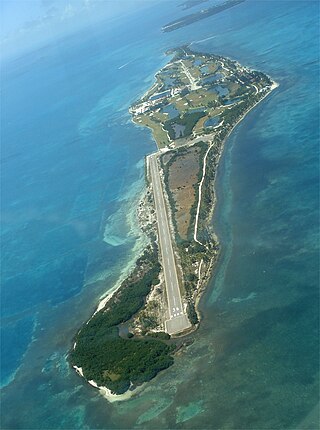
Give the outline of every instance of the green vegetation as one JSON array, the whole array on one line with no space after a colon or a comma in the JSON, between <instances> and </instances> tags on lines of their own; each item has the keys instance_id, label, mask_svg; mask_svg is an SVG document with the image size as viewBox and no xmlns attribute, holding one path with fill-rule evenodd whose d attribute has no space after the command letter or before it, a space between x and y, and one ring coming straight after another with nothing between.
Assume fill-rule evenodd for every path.
<instances>
[{"instance_id":1,"label":"green vegetation","mask_svg":"<svg viewBox=\"0 0 320 430\"><path fill-rule=\"evenodd\" d=\"M134 118L134 121L137 125L142 126L148 127L151 131L154 138L159 148L165 147L170 143L166 132L162 129L162 125L160 121L155 118L150 118L149 116L145 115L141 115Z\"/></svg>"},{"instance_id":2,"label":"green vegetation","mask_svg":"<svg viewBox=\"0 0 320 430\"><path fill-rule=\"evenodd\" d=\"M170 167L178 157L182 155L187 153L188 149L186 147L182 147L172 151L173 154L169 160L166 164L163 161L163 157L160 157L160 161L164 174L164 182L166 189L171 210L173 215L172 217L172 221L174 226L176 242L182 241L181 240L181 239L177 232L178 232L177 224L176 219L174 215L176 211L176 207L174 197L172 191L170 190L169 183L169 173Z\"/></svg>"},{"instance_id":3,"label":"green vegetation","mask_svg":"<svg viewBox=\"0 0 320 430\"><path fill-rule=\"evenodd\" d=\"M168 131L170 138L173 139L190 136L194 127L201 117L202 118L207 114L204 112L193 112L191 113L186 113L180 117L169 120L164 123L164 129ZM183 131L176 137L176 132L174 128L175 125L179 125L185 127Z\"/></svg>"},{"instance_id":4,"label":"green vegetation","mask_svg":"<svg viewBox=\"0 0 320 430\"><path fill-rule=\"evenodd\" d=\"M187 45L166 51L174 57L165 68L156 74L156 82L140 101L132 105L133 120L139 125L151 128L154 137L159 148L183 145L190 142L192 138L202 134L212 135L213 130L205 126L205 119L219 115L224 120L223 127L214 132L227 135L228 131L240 117L244 113L264 96L263 89L267 89L272 83L269 77L260 72L241 67L237 62L221 56L192 51ZM178 112L178 116L169 119L169 113L165 108L172 105ZM219 86L225 87L228 91L228 96L220 96ZM240 0L232 0L219 6L223 7L227 5L237 4ZM158 99L152 99L151 97L162 93L164 95ZM180 19L178 25L182 24Z\"/></svg>"},{"instance_id":5,"label":"green vegetation","mask_svg":"<svg viewBox=\"0 0 320 430\"><path fill-rule=\"evenodd\" d=\"M184 277L184 282L186 297L188 302L193 301L193 295L196 289L198 281L198 277L194 271L194 264L200 263L201 259L208 258L208 262L212 256L212 247L213 241L210 237L211 242L208 243L208 248L198 243L193 240L187 240L183 242L179 245L179 253L181 260L181 264L183 269Z\"/></svg>"},{"instance_id":6,"label":"green vegetation","mask_svg":"<svg viewBox=\"0 0 320 430\"><path fill-rule=\"evenodd\" d=\"M206 143L200 141L197 145L201 148L201 152L199 160L200 160L199 164L199 168L197 178L197 184L194 185L194 188L196 195L195 201L190 210L190 222L188 228L188 232L187 234L188 240L192 241L194 232L196 213L198 204L199 194L199 184L202 178L202 177L204 158L205 153L208 147Z\"/></svg>"},{"instance_id":7,"label":"green vegetation","mask_svg":"<svg viewBox=\"0 0 320 430\"><path fill-rule=\"evenodd\" d=\"M196 312L194 303L190 300L187 305L187 314L189 319L191 323L191 324L195 325L198 324L199 320Z\"/></svg>"},{"instance_id":8,"label":"green vegetation","mask_svg":"<svg viewBox=\"0 0 320 430\"><path fill-rule=\"evenodd\" d=\"M195 265L200 263L201 259L207 267L213 257L217 253L218 247L211 235L207 230L205 224L213 202L213 189L211 185L215 172L218 147L213 147L209 153L213 155L207 161L207 172L202 193L201 207L199 220L203 221L198 227L198 235L206 246L194 241L193 236L194 232L195 216L198 203L198 189L202 174L204 155L208 148L208 144L201 141L194 144L200 149L199 160L199 168L197 176L197 182L194 186L196 194L196 198L190 210L190 220L187 237L187 240L183 240L178 233L175 215L176 211L176 203L173 195L169 187L169 174L172 164L180 157L188 153L191 148L185 147L181 147L173 151L171 156L165 164L163 159L169 155L167 153L160 158L164 175L164 182L173 216L173 223L175 230L175 236L183 271L185 295L187 302L187 314L191 323L195 326L199 322L194 303L196 291L198 283L198 277L194 271Z\"/></svg>"},{"instance_id":9,"label":"green vegetation","mask_svg":"<svg viewBox=\"0 0 320 430\"><path fill-rule=\"evenodd\" d=\"M170 335L167 333L162 331L160 332L153 332L148 335L154 338L165 340L169 340L170 339Z\"/></svg>"},{"instance_id":10,"label":"green vegetation","mask_svg":"<svg viewBox=\"0 0 320 430\"><path fill-rule=\"evenodd\" d=\"M195 300L199 292L199 270L202 281L206 281L212 262L218 251L218 246L211 234L208 224L214 201L213 181L223 142L236 122L256 103L265 95L271 80L261 72L245 69L232 60L218 56L194 52L186 46L167 52L174 55L173 61L156 75L156 82L140 101L132 105L133 121L138 125L150 128L159 148L181 146L172 152L165 153L160 157L164 174L164 180L172 212L176 243L182 269L183 285L189 320L194 325L199 323L195 306ZM158 372L174 363L172 355L174 348L167 333L150 331L158 328L159 323L155 315L158 303L150 301L146 304L146 297L159 280L160 267L155 234L148 232L152 244L136 262L136 268L107 303L106 307L94 315L81 329L75 337L75 347L69 354L71 364L82 368L85 379L94 381L100 386L106 386L113 392L119 394L154 377ZM170 165L190 150L189 144L198 146L199 165L192 164L192 183L196 198L187 205L179 205L169 186ZM232 0L186 17L165 27L163 31L170 31L242 2L244 0ZM210 141L213 145L208 153L205 179L203 183L197 235L200 244L194 240L194 228L198 199L198 189L202 174L204 156ZM217 115L223 120L223 125L210 130L205 127L206 119ZM213 89L223 81L228 90L228 97L219 97ZM142 334L137 336L130 332L130 322L134 315ZM175 211L178 212L178 221L189 222L181 234L186 240L179 236ZM170 120L164 108L170 105L177 109L176 116ZM190 208L190 218L181 218L181 209ZM194 138L208 134L206 141L194 144ZM186 4L199 3L204 0L188 0ZM165 90L157 100L151 97ZM185 167L182 162L177 164L181 170ZM147 201L153 202L150 194ZM207 80L212 75L213 82ZM193 191L190 184L190 196ZM178 191L184 188L179 185Z\"/></svg>"},{"instance_id":11,"label":"green vegetation","mask_svg":"<svg viewBox=\"0 0 320 430\"><path fill-rule=\"evenodd\" d=\"M216 55L211 55L192 51L186 45L168 52L173 58L169 66L174 72L175 85L179 86L177 94L162 101L164 107L169 101L179 112L179 116L171 119L161 118L163 106L154 106L146 115L158 118L160 122L174 144L180 147L170 153L160 157L164 174L164 181L172 213L172 220L175 232L175 240L182 268L185 297L188 303L187 311L190 321L194 324L198 324L198 319L194 304L197 293L198 277L195 273L195 268L199 268L201 262L201 272L205 273L218 252L218 245L212 236L208 223L208 217L212 212L214 201L214 195L213 182L219 157L224 140L238 120L256 103L266 94L262 90L273 83L267 76L260 72L243 68L233 60ZM192 203L186 236L186 241L178 234L177 219L180 215L181 206L170 188L170 169L177 158L183 156L188 150L187 144L192 142L193 136L208 135L210 140L196 144L200 146L199 166L197 181L193 185L196 198ZM206 174L202 189L201 205L199 214L197 236L202 245L194 241L195 216L198 204L198 189L202 174L204 154L208 148L208 142L214 143L207 157ZM218 115L223 121L223 127L219 127L214 131L205 127L206 119ZM187 68L191 76L197 80L197 89L191 90L184 68ZM228 97L223 97L213 91L219 84L228 89ZM158 76L164 79L159 79L163 84L169 68L165 68L163 77L160 72ZM174 29L176 23L170 23L170 27L167 31ZM231 1L228 6L239 3ZM188 89L187 93L183 93L184 89ZM212 81L208 80L212 76Z\"/></svg>"},{"instance_id":12,"label":"green vegetation","mask_svg":"<svg viewBox=\"0 0 320 430\"><path fill-rule=\"evenodd\" d=\"M172 219L174 227L175 233L176 242L179 244L183 242L183 240L178 233L177 223L175 218L176 208L176 203L172 192L169 186L169 174L170 168L177 159L183 155L188 153L189 149L188 147L181 147L172 151L172 155L170 159L165 164L163 161L163 157L160 157L161 166L163 170L164 174L164 182L169 201L170 207L173 215ZM194 202L190 210L190 221L187 234L188 240L193 241L193 236L196 211L198 203L198 191L199 183L202 177L203 161L204 156L208 146L205 142L200 141L193 145L200 149L199 160L199 167L197 175L197 182L194 186L196 197Z\"/></svg>"},{"instance_id":13,"label":"green vegetation","mask_svg":"<svg viewBox=\"0 0 320 430\"><path fill-rule=\"evenodd\" d=\"M168 338L160 335L157 339L143 339L130 336L126 339L119 337L117 325L127 321L144 306L146 296L150 291L152 286L157 283L160 269L156 247L150 248L137 261L136 269L130 277L125 280L115 295L111 298L106 307L93 316L82 328L75 338L76 346L70 353L71 364L82 368L84 376L87 380L94 380L98 385L107 387L115 393L120 394L128 390L132 384L137 385L149 380L155 376L158 372L168 367L174 362L171 355L173 347L161 341Z\"/></svg>"}]
</instances>

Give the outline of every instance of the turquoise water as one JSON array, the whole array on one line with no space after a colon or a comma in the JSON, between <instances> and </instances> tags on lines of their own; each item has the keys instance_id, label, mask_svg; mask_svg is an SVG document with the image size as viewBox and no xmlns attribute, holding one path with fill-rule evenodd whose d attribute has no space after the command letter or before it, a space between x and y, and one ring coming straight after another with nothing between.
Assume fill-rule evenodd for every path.
<instances>
[{"instance_id":1,"label":"turquoise water","mask_svg":"<svg viewBox=\"0 0 320 430\"><path fill-rule=\"evenodd\" d=\"M318 7L316 2L247 2L218 15L171 33L162 34L157 29L180 13L174 2L153 3L141 18L138 14L110 28L105 25L32 53L5 66L3 80L4 102L2 136L2 280L2 368L2 427L10 429L132 428L249 429L317 428L319 352L318 343L318 183L318 102L314 89L319 88L318 67ZM222 244L222 251L215 273L201 304L203 323L193 336L194 342L176 361L175 365L152 381L142 393L130 401L110 405L70 370L65 358L75 332L93 311L99 296L111 287L136 253L137 235L134 206L143 186L144 172L143 157L155 149L149 133L134 126L127 112L129 104L151 85L154 73L167 62L163 52L170 47L192 42L192 48L228 56L270 74L281 86L243 121L228 141L221 161L216 184L218 202L213 222ZM118 68L129 61L130 67Z\"/></svg>"}]
</instances>

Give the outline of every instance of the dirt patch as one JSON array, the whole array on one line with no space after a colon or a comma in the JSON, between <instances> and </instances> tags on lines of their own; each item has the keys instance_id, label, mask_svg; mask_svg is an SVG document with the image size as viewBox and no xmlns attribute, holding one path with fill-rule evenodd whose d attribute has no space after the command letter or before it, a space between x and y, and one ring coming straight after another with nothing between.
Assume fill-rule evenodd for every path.
<instances>
[{"instance_id":1,"label":"dirt patch","mask_svg":"<svg viewBox=\"0 0 320 430\"><path fill-rule=\"evenodd\" d=\"M200 159L201 151L199 147L195 146L189 149L187 153L183 154L176 158L169 168L169 174L168 178L169 182L169 188L171 191L175 204L176 211L174 215L176 222L178 234L183 239L187 239L187 234L191 219L191 209L195 202L197 185L199 181L198 176L200 164Z\"/></svg>"}]
</instances>

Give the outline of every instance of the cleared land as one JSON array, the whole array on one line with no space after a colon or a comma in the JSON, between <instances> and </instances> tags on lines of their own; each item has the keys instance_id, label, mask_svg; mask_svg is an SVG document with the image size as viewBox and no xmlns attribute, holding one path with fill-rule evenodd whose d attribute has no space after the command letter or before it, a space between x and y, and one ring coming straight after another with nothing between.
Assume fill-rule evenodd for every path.
<instances>
[{"instance_id":1,"label":"cleared land","mask_svg":"<svg viewBox=\"0 0 320 430\"><path fill-rule=\"evenodd\" d=\"M149 127L159 148L173 148L185 145L191 142L200 135L215 135L219 138L222 133L222 127L226 130L234 124L235 119L240 117L249 107L263 97L270 89L272 82L263 74L243 67L237 63L222 57L192 52L186 48L182 48L176 51L175 59L156 74L156 82L141 100L130 108L133 117L133 121L139 125Z\"/></svg>"},{"instance_id":2,"label":"cleared land","mask_svg":"<svg viewBox=\"0 0 320 430\"><path fill-rule=\"evenodd\" d=\"M269 77L260 72L248 69L227 58L194 52L184 47L168 53L174 55L173 60L156 75L156 82L142 98L131 106L130 111L136 124L149 127L161 151L149 156L150 164L149 184L144 205L139 217L142 229L149 238L149 244L142 255L137 259L135 267L111 298L106 299L89 321L85 323L75 336L72 349L69 356L71 364L87 381L95 386L103 386L115 393L120 394L152 378L159 372L172 364L176 341L169 339L169 334L177 334L192 326L196 327L199 321L196 304L209 279L219 248L217 241L209 227L215 200L213 184L220 155L226 138L236 124L243 116L276 87ZM163 320L157 321L151 309L163 309ZM153 324L147 325L132 323L140 315ZM152 305L159 295L163 298L161 307ZM157 160L161 163L160 172ZM173 230L169 229L172 221Z\"/></svg>"},{"instance_id":3,"label":"cleared land","mask_svg":"<svg viewBox=\"0 0 320 430\"><path fill-rule=\"evenodd\" d=\"M172 163L170 158L168 170L168 183L174 202L174 216L176 223L177 232L182 240L186 240L188 237L188 232L191 220L191 210L195 203L197 198L197 193L199 179L201 150L198 146L192 146L189 150L177 157L174 157Z\"/></svg>"},{"instance_id":4,"label":"cleared land","mask_svg":"<svg viewBox=\"0 0 320 430\"><path fill-rule=\"evenodd\" d=\"M168 318L166 321L166 331L170 334L175 334L185 330L191 325L185 313L181 297L177 272L175 257L174 255L166 207L163 195L163 191L157 163L157 155L153 155L149 157L150 173L152 180L153 189L157 218L159 242L161 252L163 269L164 273L168 304Z\"/></svg>"},{"instance_id":5,"label":"cleared land","mask_svg":"<svg viewBox=\"0 0 320 430\"><path fill-rule=\"evenodd\" d=\"M204 274L210 271L210 266L217 253L217 245L207 225L207 219L212 213L214 198L212 183L224 139L238 120L253 106L271 90L272 82L265 74L242 67L238 62L218 56L194 52L184 46L168 54L174 54L174 59L155 76L156 82L143 98L130 108L135 123L146 126L151 129L159 149L171 150L160 155L167 198L162 201L169 201L168 211L174 228L172 235L175 242L177 264L183 269L179 280L183 295L181 302L186 304L189 318L194 325L198 320L194 307L197 292L202 284ZM161 228L158 213L159 209L156 204L161 249ZM166 287L171 282L165 273ZM173 308L168 297L168 309ZM204 169L204 157L207 152L206 164Z\"/></svg>"}]
</instances>

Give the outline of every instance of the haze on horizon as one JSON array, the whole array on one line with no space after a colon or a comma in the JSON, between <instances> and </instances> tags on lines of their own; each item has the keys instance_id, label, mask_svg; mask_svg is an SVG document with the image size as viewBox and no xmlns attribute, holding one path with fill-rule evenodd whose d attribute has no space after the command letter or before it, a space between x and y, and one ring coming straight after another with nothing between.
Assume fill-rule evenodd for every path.
<instances>
[{"instance_id":1,"label":"haze on horizon","mask_svg":"<svg viewBox=\"0 0 320 430\"><path fill-rule=\"evenodd\" d=\"M0 52L1 58L8 58L18 56L26 52L40 47L66 35L71 34L83 28L92 26L97 23L107 19L109 23L133 12L139 8L149 7L150 2L143 0L104 0L102 1L96 0L3 0L0 4Z\"/></svg>"}]
</instances>

